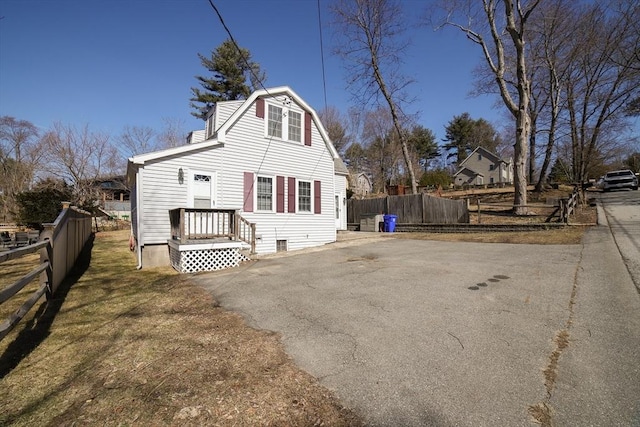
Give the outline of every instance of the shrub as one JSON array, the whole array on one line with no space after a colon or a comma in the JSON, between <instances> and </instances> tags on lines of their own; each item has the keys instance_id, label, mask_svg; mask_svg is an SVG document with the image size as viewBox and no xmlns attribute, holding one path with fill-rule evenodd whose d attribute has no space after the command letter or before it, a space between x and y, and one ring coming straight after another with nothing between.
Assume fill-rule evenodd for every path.
<instances>
[{"instance_id":1,"label":"shrub","mask_svg":"<svg viewBox=\"0 0 640 427\"><path fill-rule=\"evenodd\" d=\"M446 170L442 169L435 169L437 170L428 171L423 174L419 182L420 186L433 186L437 187L439 185L444 188L449 187L452 182L452 179L450 175Z\"/></svg>"}]
</instances>

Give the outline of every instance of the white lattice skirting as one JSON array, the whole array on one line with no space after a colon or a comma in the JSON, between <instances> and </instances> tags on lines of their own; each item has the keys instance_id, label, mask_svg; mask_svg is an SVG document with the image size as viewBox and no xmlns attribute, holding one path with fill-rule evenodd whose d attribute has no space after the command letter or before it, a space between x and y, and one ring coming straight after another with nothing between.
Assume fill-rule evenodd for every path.
<instances>
[{"instance_id":1,"label":"white lattice skirting","mask_svg":"<svg viewBox=\"0 0 640 427\"><path fill-rule=\"evenodd\" d=\"M170 241L169 246L171 264L174 269L182 273L192 273L206 271L214 271L239 266L241 262L250 260L239 251L243 248L240 243L228 243L223 245L209 244L180 244Z\"/></svg>"}]
</instances>

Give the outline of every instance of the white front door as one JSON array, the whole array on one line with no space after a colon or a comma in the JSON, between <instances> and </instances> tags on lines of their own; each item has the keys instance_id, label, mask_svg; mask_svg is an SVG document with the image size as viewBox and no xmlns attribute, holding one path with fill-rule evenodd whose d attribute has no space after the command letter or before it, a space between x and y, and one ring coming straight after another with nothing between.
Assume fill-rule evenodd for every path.
<instances>
[{"instance_id":1,"label":"white front door","mask_svg":"<svg viewBox=\"0 0 640 427\"><path fill-rule=\"evenodd\" d=\"M193 174L192 189L193 200L192 202L194 208L208 209L212 208L212 184L213 178L212 174Z\"/></svg>"},{"instance_id":2,"label":"white front door","mask_svg":"<svg viewBox=\"0 0 640 427\"><path fill-rule=\"evenodd\" d=\"M335 222L336 230L342 230L346 229L346 220L344 217L346 210L346 205L345 197L340 193L335 193Z\"/></svg>"},{"instance_id":3,"label":"white front door","mask_svg":"<svg viewBox=\"0 0 640 427\"><path fill-rule=\"evenodd\" d=\"M210 209L214 208L216 204L214 199L215 191L215 173L209 172L189 172L189 178L188 201L188 207L196 209ZM215 214L210 213L206 214L199 212L187 213L186 221L191 234L214 234L219 232L220 225Z\"/></svg>"}]
</instances>

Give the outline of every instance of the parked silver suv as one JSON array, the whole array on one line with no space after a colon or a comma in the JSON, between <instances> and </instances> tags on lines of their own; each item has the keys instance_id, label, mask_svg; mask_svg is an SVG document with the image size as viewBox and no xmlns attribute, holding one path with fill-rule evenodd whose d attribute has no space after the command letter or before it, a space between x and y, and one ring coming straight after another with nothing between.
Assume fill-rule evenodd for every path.
<instances>
[{"instance_id":1,"label":"parked silver suv","mask_svg":"<svg viewBox=\"0 0 640 427\"><path fill-rule=\"evenodd\" d=\"M603 191L608 191L613 189L628 188L635 190L639 189L638 188L638 177L630 170L618 170L609 172L603 177L602 186Z\"/></svg>"}]
</instances>

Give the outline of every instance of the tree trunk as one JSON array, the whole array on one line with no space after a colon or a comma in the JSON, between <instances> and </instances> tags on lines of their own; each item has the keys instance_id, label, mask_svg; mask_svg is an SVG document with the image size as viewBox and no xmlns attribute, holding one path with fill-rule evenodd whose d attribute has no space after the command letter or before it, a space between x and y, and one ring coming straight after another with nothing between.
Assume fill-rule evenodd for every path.
<instances>
[{"instance_id":1,"label":"tree trunk","mask_svg":"<svg viewBox=\"0 0 640 427\"><path fill-rule=\"evenodd\" d=\"M516 132L516 142L514 148L514 201L513 212L517 215L526 215L528 211L527 208L527 190L526 167L526 155L528 140L527 134L528 122L528 117L526 111L526 107L522 107L516 118L517 129Z\"/></svg>"},{"instance_id":2,"label":"tree trunk","mask_svg":"<svg viewBox=\"0 0 640 427\"><path fill-rule=\"evenodd\" d=\"M535 157L536 143L536 136L537 114L532 111L531 114L531 121L529 141L529 151L528 155L529 157L528 178L528 182L535 183L536 155Z\"/></svg>"}]
</instances>

